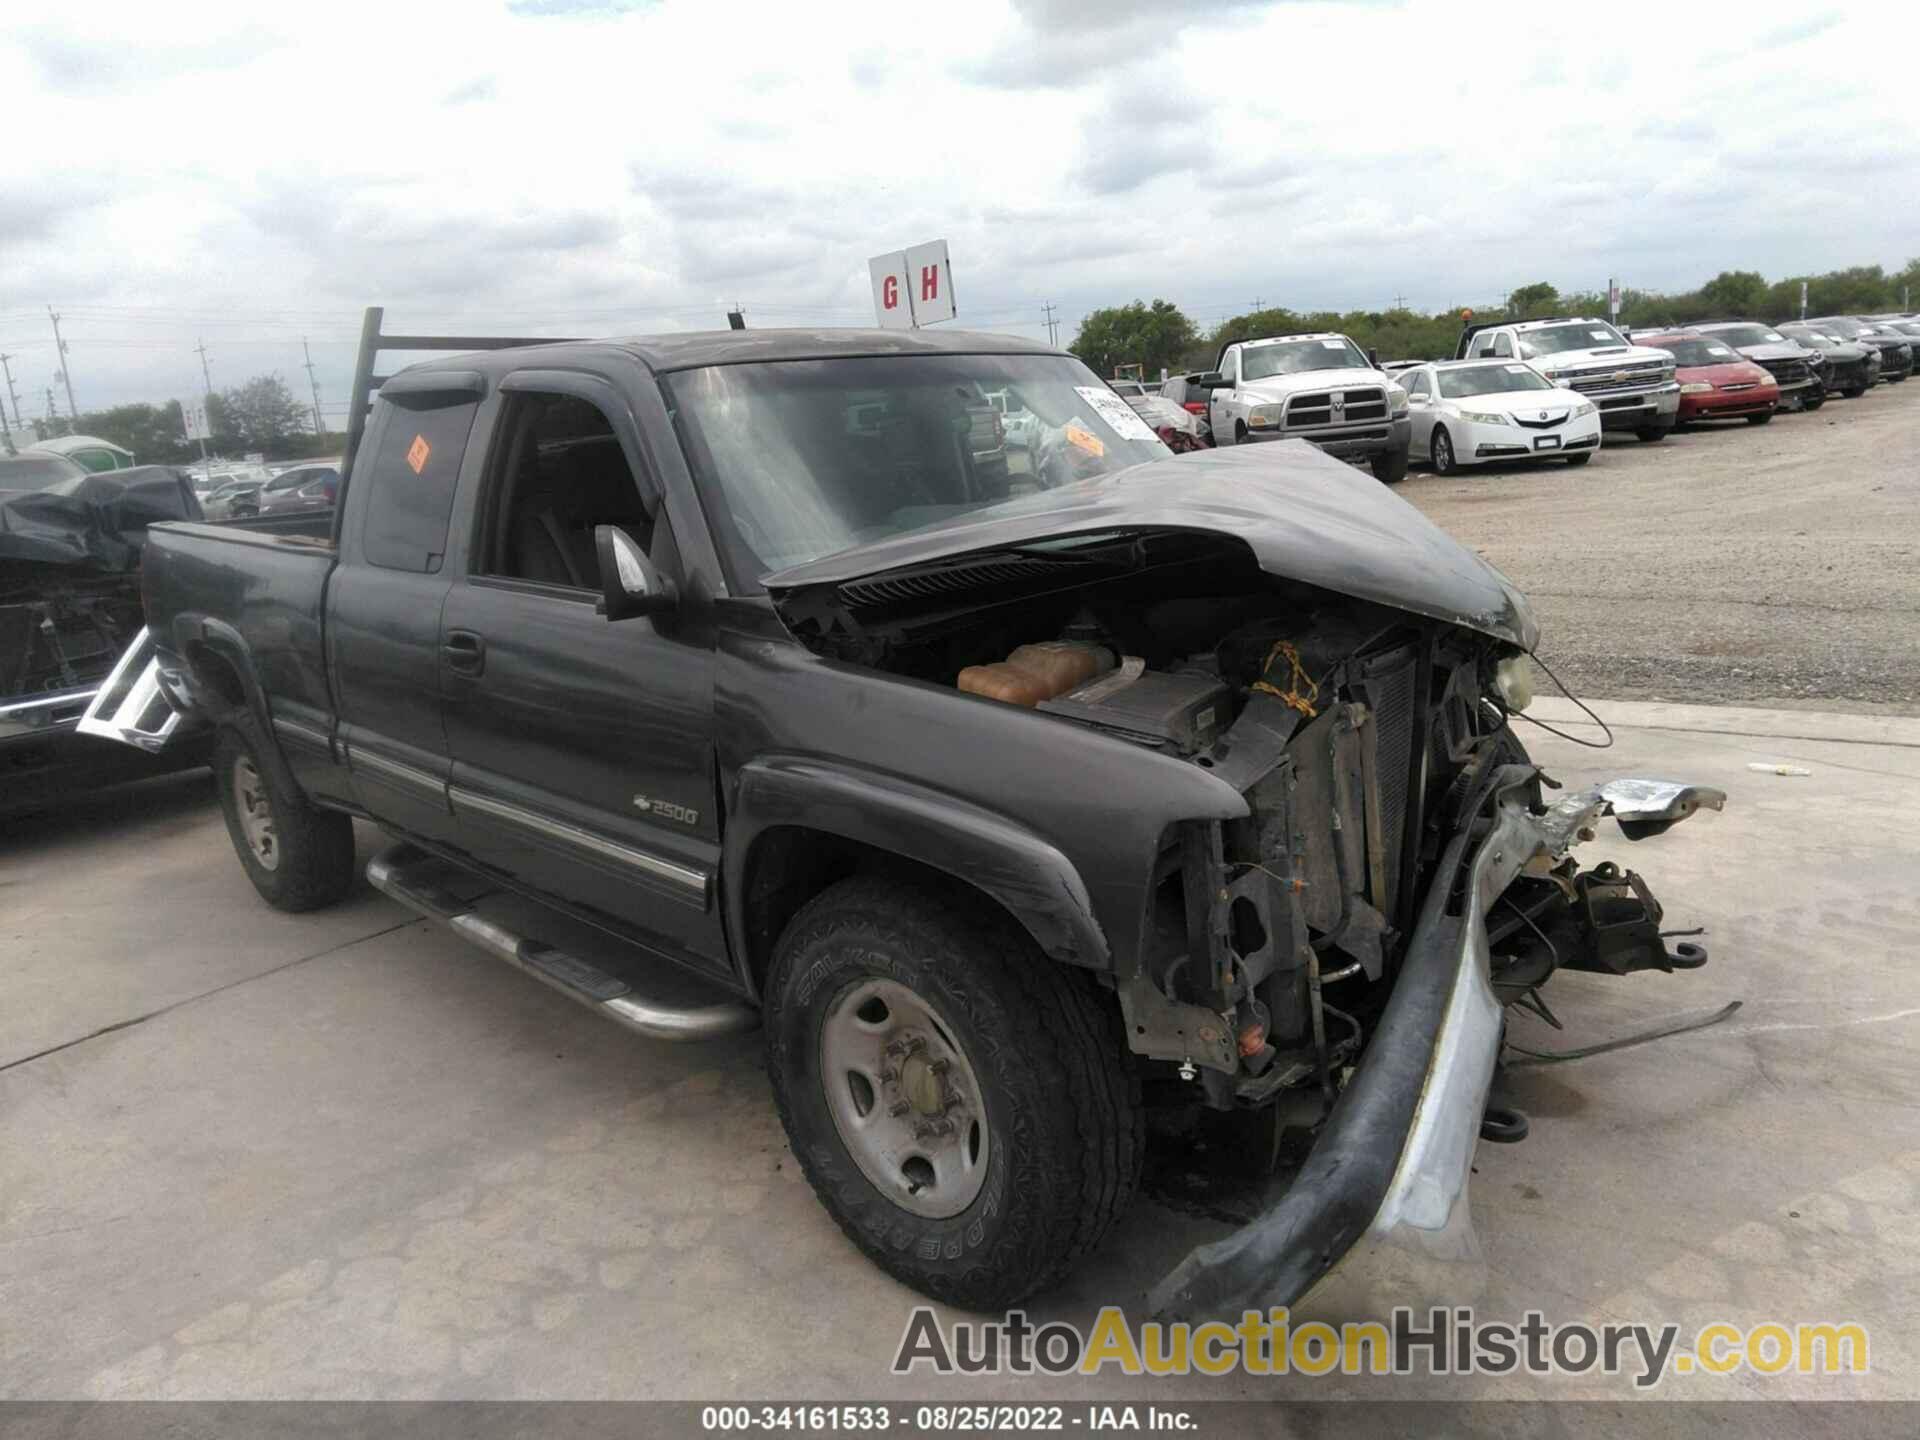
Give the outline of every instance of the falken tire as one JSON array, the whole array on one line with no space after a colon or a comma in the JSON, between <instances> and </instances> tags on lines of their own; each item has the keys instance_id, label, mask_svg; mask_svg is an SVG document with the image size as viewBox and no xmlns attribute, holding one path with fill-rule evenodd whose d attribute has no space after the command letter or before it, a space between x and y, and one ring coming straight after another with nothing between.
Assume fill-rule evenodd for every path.
<instances>
[{"instance_id":1,"label":"falken tire","mask_svg":"<svg viewBox=\"0 0 1920 1440\"><path fill-rule=\"evenodd\" d=\"M1407 478L1409 463L1409 456L1406 450L1376 455L1371 462L1371 469L1376 479L1385 484L1395 484Z\"/></svg>"},{"instance_id":2,"label":"falken tire","mask_svg":"<svg viewBox=\"0 0 1920 1440\"><path fill-rule=\"evenodd\" d=\"M990 904L912 882L861 876L837 883L803 906L782 935L766 988L768 1063L778 1110L795 1154L821 1202L854 1244L887 1273L928 1296L969 1310L1001 1310L1053 1285L1094 1249L1131 1202L1139 1181L1145 1134L1138 1082L1127 1055L1116 1005L1101 996L1088 976L1046 958L1020 928ZM844 999L875 979L903 987L926 1006L969 1065L985 1121L985 1173L966 1208L940 1219L914 1213L875 1185L841 1135L823 1071L827 1021Z\"/></svg>"},{"instance_id":3,"label":"falken tire","mask_svg":"<svg viewBox=\"0 0 1920 1440\"><path fill-rule=\"evenodd\" d=\"M355 870L355 845L351 819L344 814L315 808L293 789L276 754L265 754L248 727L224 727L215 749L213 768L229 835L241 864L256 891L268 904L286 912L302 912L334 904L352 888ZM263 812L272 831L266 856L249 836L250 822L257 831Z\"/></svg>"}]
</instances>

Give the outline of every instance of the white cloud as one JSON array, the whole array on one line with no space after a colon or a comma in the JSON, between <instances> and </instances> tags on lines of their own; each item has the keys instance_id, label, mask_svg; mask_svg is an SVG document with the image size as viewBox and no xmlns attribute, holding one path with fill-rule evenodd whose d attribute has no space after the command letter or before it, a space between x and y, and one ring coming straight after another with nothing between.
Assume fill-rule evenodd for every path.
<instances>
[{"instance_id":1,"label":"white cloud","mask_svg":"<svg viewBox=\"0 0 1920 1440\"><path fill-rule=\"evenodd\" d=\"M603 334L714 325L739 300L753 324L860 324L868 317L866 255L938 235L951 240L963 323L1040 335L1043 301L1076 315L1101 303L1164 296L1206 324L1260 299L1302 307L1476 302L1536 278L1591 289L1613 274L1644 288L1689 286L1728 266L1780 273L1906 259L1920 249L1907 196L1920 192L1920 129L1903 72L1876 59L1914 50L1915 6L1817 12L1777 0L1738 11L1623 2L1606 9L1515 0L1200 5L1064 0L959 7L874 0L833 7L611 0L451 0L311 6L10 0L0 63L14 143L0 153L0 339L28 396L55 368L45 305L61 309L82 405L191 392L203 335L220 385L272 368L302 383L300 336L312 337L325 400L341 405L360 305L381 302L406 327Z\"/></svg>"}]
</instances>

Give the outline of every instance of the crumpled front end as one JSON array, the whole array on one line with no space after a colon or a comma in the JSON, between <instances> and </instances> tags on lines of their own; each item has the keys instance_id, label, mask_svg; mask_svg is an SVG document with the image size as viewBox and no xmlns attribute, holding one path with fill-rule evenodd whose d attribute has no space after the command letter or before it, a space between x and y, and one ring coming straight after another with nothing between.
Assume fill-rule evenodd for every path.
<instances>
[{"instance_id":1,"label":"crumpled front end","mask_svg":"<svg viewBox=\"0 0 1920 1440\"><path fill-rule=\"evenodd\" d=\"M1515 763L1489 773L1436 870L1389 1001L1362 1057L1322 1129L1304 1167L1267 1211L1235 1233L1192 1252L1152 1291L1151 1308L1165 1319L1237 1318L1244 1310L1309 1304L1317 1316L1379 1316L1397 1305L1470 1299L1484 1280L1481 1255L1468 1210L1468 1180L1502 1034L1503 992L1524 981L1495 971L1489 915L1523 876L1536 890L1564 892L1560 914L1530 892L1513 904L1544 935L1570 924L1591 945L1562 957L1562 962L1624 974L1630 969L1692 967L1706 958L1698 946L1669 956L1657 929L1659 910L1637 880L1640 925L1620 908L1599 911L1566 853L1606 815L1615 815L1631 839L1658 832L1703 807L1721 808L1722 792L1660 781L1618 781L1572 794L1534 813L1536 768ZM1523 950L1509 964L1525 966Z\"/></svg>"}]
</instances>

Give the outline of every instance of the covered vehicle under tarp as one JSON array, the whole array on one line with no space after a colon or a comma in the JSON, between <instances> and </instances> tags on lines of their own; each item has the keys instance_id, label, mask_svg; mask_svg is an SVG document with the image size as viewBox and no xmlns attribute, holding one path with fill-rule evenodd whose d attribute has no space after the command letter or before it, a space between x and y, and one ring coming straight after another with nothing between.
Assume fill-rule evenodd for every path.
<instances>
[{"instance_id":1,"label":"covered vehicle under tarp","mask_svg":"<svg viewBox=\"0 0 1920 1440\"><path fill-rule=\"evenodd\" d=\"M97 572L118 573L136 568L147 525L163 520L201 520L201 510L189 484L171 469L161 466L142 466L60 480L34 490L0 490L0 589L11 593L22 577L11 562L83 568Z\"/></svg>"}]
</instances>

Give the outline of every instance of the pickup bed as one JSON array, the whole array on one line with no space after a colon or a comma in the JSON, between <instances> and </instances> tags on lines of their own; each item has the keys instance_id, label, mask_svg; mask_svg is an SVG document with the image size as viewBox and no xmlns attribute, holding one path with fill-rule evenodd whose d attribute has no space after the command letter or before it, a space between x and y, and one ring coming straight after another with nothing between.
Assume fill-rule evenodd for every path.
<instances>
[{"instance_id":1,"label":"pickup bed","mask_svg":"<svg viewBox=\"0 0 1920 1440\"><path fill-rule=\"evenodd\" d=\"M1722 796L1666 781L1611 785L1554 798L1512 731L1537 631L1525 601L1501 576L1370 479L1304 445L1171 454L1123 401L1074 359L1005 337L889 331L760 332L518 345L423 362L386 381L350 454L329 536L157 526L146 562L147 651L123 663L221 736L215 766L234 850L263 898L288 910L329 903L353 884L353 816L394 837L368 870L377 887L606 1017L652 1037L715 1041L763 1023L772 1088L795 1152L829 1213L876 1263L934 1297L973 1308L1001 1308L1062 1277L1126 1208L1142 1169L1148 1111L1216 1117L1249 1165L1270 1168L1284 1128L1314 1137L1308 1165L1243 1232L1191 1256L1155 1294L1170 1315L1290 1303L1329 1277L1423 1276L1474 1260L1466 1181L1499 1050L1501 1011L1568 967L1615 973L1700 964L1705 950L1660 939L1660 906L1630 872L1578 869L1566 852L1609 812L1633 835L1654 834ZM1019 469L969 441L991 395L1057 440L1055 464Z\"/></svg>"}]
</instances>

